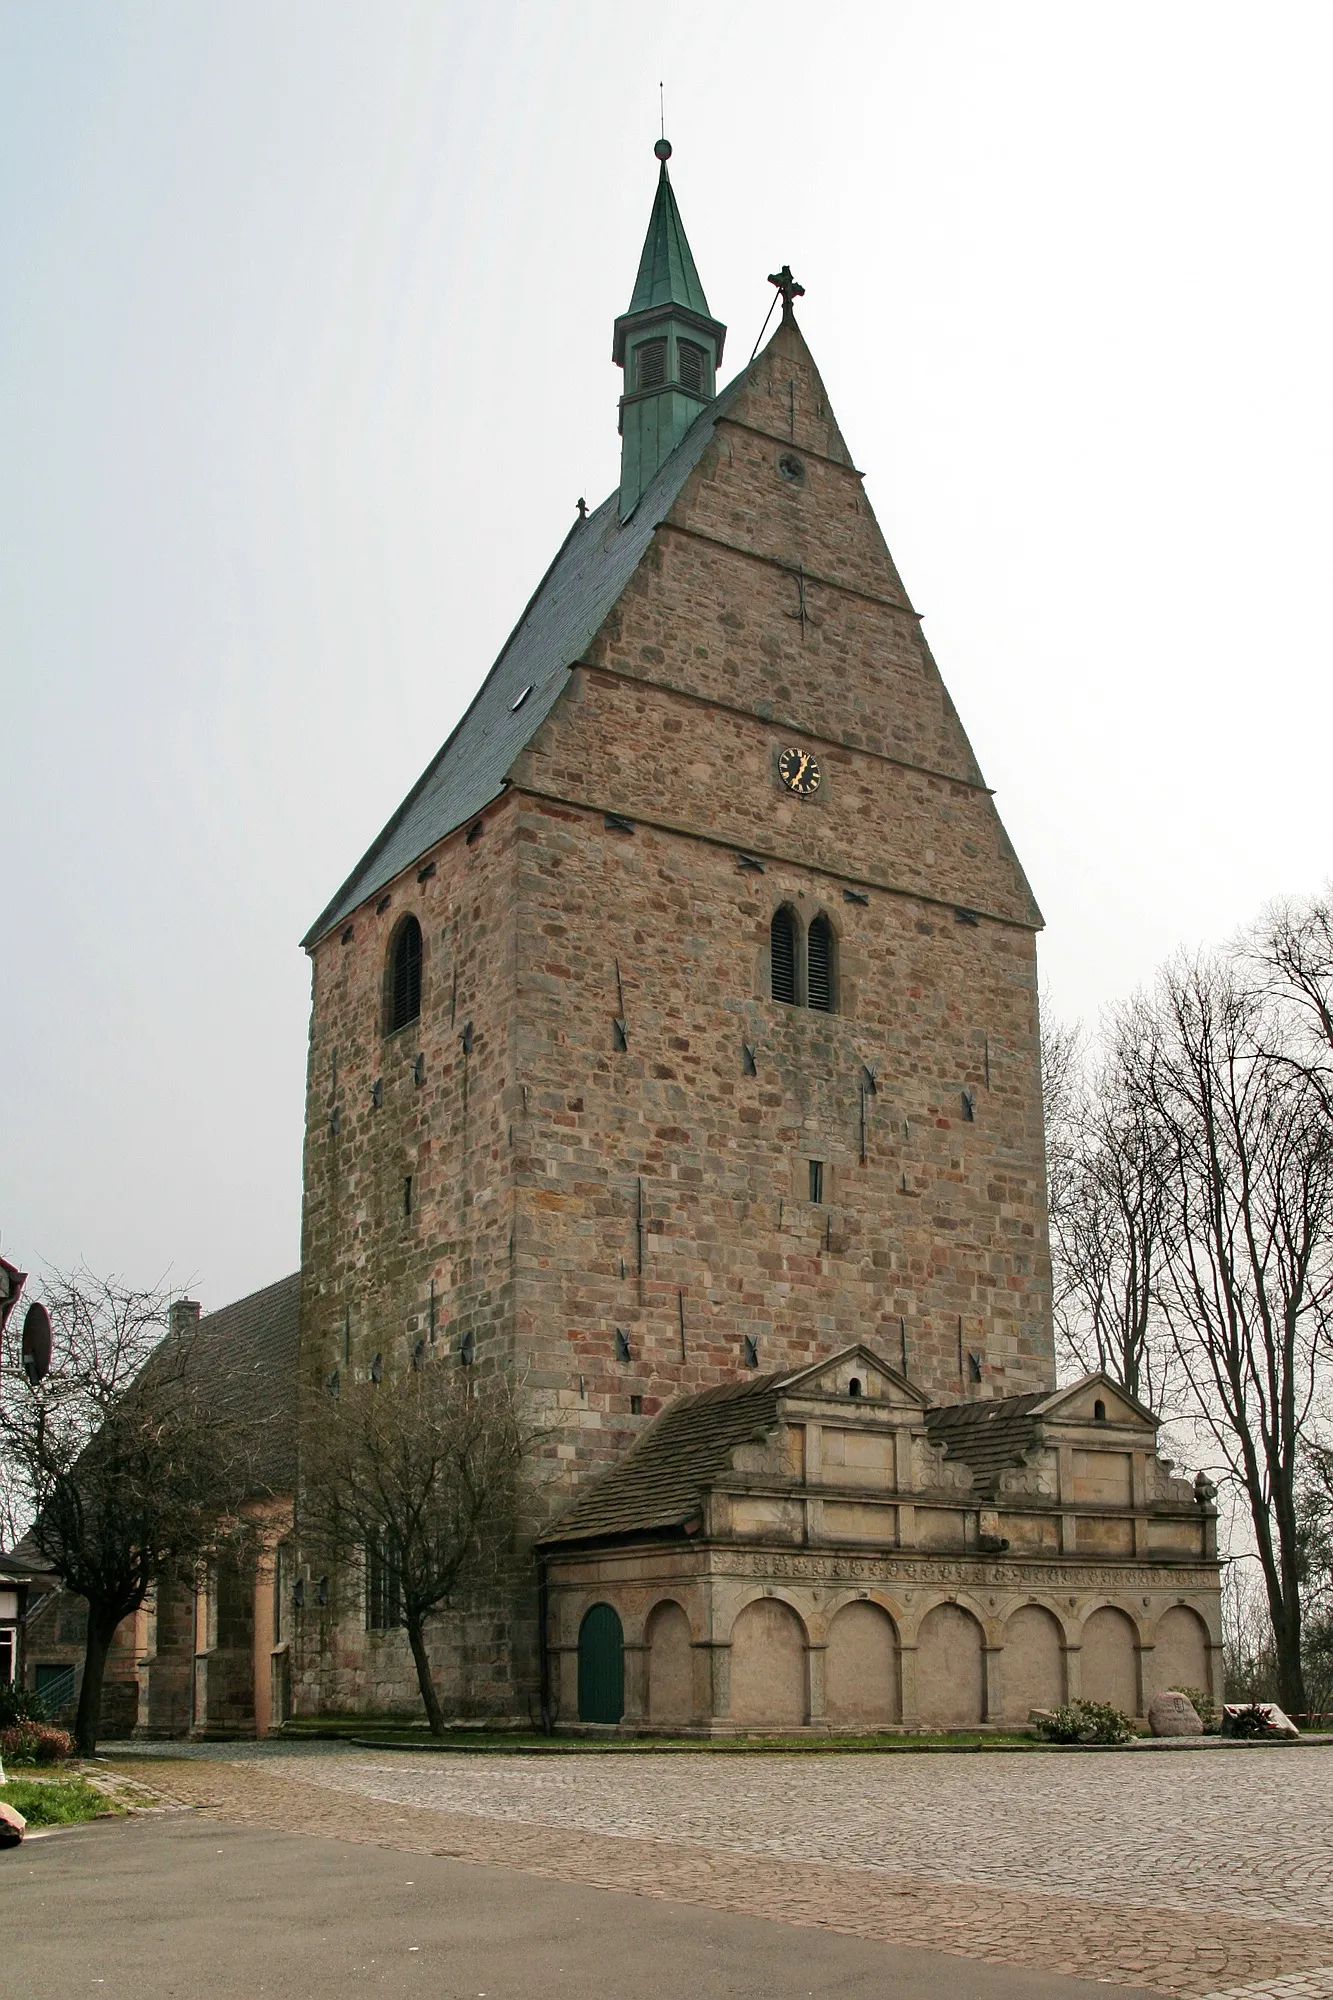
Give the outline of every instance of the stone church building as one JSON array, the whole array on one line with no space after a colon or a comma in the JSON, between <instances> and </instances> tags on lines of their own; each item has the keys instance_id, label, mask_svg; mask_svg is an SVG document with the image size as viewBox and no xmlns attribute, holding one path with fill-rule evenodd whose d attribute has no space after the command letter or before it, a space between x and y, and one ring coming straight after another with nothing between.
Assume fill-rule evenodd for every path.
<instances>
[{"instance_id":1,"label":"stone church building","mask_svg":"<svg viewBox=\"0 0 1333 2000\"><path fill-rule=\"evenodd\" d=\"M780 273L781 321L768 343L719 390L726 330L711 313L681 222L662 144L651 222L629 305L613 329L623 459L619 487L574 523L464 718L306 936L312 971L300 1310L300 1385L312 1420L337 1381L421 1364L510 1371L550 1419L529 1588L438 1630L441 1691L454 1712L715 1729L998 1722L1083 1692L1140 1714L1158 1687L1221 1687L1215 1510L1156 1455L1156 1418L1104 1377L1056 1388L1046 1213L1035 942L1042 919L878 525L793 307L801 287ZM406 1635L376 1613L363 1574L304 1579L298 1509L290 1699L296 1712L417 1707Z\"/></svg>"}]
</instances>

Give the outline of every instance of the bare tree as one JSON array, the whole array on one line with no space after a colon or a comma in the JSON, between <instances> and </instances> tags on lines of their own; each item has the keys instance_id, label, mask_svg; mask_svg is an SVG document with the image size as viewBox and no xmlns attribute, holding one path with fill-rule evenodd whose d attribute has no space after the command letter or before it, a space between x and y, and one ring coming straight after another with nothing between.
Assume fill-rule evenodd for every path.
<instances>
[{"instance_id":1,"label":"bare tree","mask_svg":"<svg viewBox=\"0 0 1333 2000\"><path fill-rule=\"evenodd\" d=\"M1045 1038L1043 1056L1055 1322L1066 1355L1081 1372L1100 1369L1124 1385L1130 1394L1154 1403L1163 1395L1167 1359L1153 1290L1165 1244L1168 1216L1164 1185L1167 1157L1162 1133L1127 1071L1122 1037L1116 1032L1090 1072L1081 1035L1057 1028Z\"/></svg>"},{"instance_id":2,"label":"bare tree","mask_svg":"<svg viewBox=\"0 0 1333 2000\"><path fill-rule=\"evenodd\" d=\"M365 1569L381 1596L391 1600L388 1621L405 1624L430 1730L441 1734L445 1723L426 1644L425 1623L441 1610L498 1583L516 1559L520 1470L537 1434L522 1421L515 1389L508 1379L432 1359L411 1371L344 1386L315 1411L302 1437L299 1527L301 1541L346 1569Z\"/></svg>"},{"instance_id":3,"label":"bare tree","mask_svg":"<svg viewBox=\"0 0 1333 2000\"><path fill-rule=\"evenodd\" d=\"M1274 1059L1283 1046L1283 1023L1272 1002L1234 956L1178 961L1164 972L1152 1001L1139 1003L1121 1022L1121 1047L1131 1088L1150 1113L1166 1151L1169 1247L1155 1289L1195 1406L1246 1501L1272 1622L1281 1700L1294 1713L1304 1709L1301 1651L1301 1538L1297 1499L1301 1452L1333 1321L1333 1135L1319 1089L1304 1065Z\"/></svg>"},{"instance_id":4,"label":"bare tree","mask_svg":"<svg viewBox=\"0 0 1333 2000\"><path fill-rule=\"evenodd\" d=\"M1299 901L1286 900L1273 904L1243 943L1242 950L1274 1001L1282 1032L1279 1046L1273 1052L1282 1060L1301 1063L1308 1071L1329 1116L1333 1118L1333 900L1326 896Z\"/></svg>"},{"instance_id":5,"label":"bare tree","mask_svg":"<svg viewBox=\"0 0 1333 2000\"><path fill-rule=\"evenodd\" d=\"M36 1384L27 1380L11 1325L0 1358L0 1441L32 1521L28 1538L43 1561L88 1607L84 1668L74 1735L82 1755L94 1755L100 1724L104 1671L111 1640L120 1621L138 1610L153 1582L166 1575L189 1575L222 1541L240 1534L235 1513L248 1488L252 1427L228 1415L196 1379L193 1335L163 1337L168 1318L167 1294L81 1273L53 1275L43 1290L54 1333L51 1370Z\"/></svg>"}]
</instances>

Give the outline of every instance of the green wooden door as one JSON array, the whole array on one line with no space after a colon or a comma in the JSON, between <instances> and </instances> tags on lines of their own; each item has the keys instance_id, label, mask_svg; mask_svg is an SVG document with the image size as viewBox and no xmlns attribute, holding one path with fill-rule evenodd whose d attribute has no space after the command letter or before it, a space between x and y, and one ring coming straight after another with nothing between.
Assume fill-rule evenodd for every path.
<instances>
[{"instance_id":1,"label":"green wooden door","mask_svg":"<svg viewBox=\"0 0 1333 2000\"><path fill-rule=\"evenodd\" d=\"M623 1668L623 1633L620 1619L612 1606L604 1603L592 1606L582 1621L579 1637L578 1674L578 1714L581 1721L601 1723L618 1723L623 1715L624 1703Z\"/></svg>"}]
</instances>

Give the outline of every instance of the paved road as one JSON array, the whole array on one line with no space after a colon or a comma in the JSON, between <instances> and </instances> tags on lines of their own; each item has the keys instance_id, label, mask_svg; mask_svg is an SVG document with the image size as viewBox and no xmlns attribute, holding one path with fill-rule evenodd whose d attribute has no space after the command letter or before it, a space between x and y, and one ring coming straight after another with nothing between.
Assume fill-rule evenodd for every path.
<instances>
[{"instance_id":1,"label":"paved road","mask_svg":"<svg viewBox=\"0 0 1333 2000\"><path fill-rule=\"evenodd\" d=\"M171 1755L118 1754L106 1768L237 1827L356 1844L368 1867L393 1854L474 1864L478 1875L519 1882L515 1897L557 1894L551 1884L614 1892L612 1933L682 1923L684 1937L728 1919L759 1920L779 1968L860 1940L885 1963L933 1965L947 1952L956 1994L1041 1990L1038 1974L1200 2000L1239 1994L1246 2000L1333 2000L1333 1746L1110 1754L610 1755L425 1754L284 1743L170 1747ZM653 1991L747 1992L745 1985L662 1987ZM992 1985L999 1968L1021 1968L1017 1988Z\"/></svg>"},{"instance_id":2,"label":"paved road","mask_svg":"<svg viewBox=\"0 0 1333 2000\"><path fill-rule=\"evenodd\" d=\"M195 1814L97 1825L30 1842L0 1859L0 1988L16 2000L192 2000L197 1999L335 2000L369 1991L462 2000L742 2000L1092 2000L1092 1984L1018 1968L968 1963L954 1957L450 1860L228 1824Z\"/></svg>"}]
</instances>

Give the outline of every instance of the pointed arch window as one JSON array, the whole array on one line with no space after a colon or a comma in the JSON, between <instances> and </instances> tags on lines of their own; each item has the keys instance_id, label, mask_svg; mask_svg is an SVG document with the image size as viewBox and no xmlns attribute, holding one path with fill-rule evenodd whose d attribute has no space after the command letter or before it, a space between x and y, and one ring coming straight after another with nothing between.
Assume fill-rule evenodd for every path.
<instances>
[{"instance_id":1,"label":"pointed arch window","mask_svg":"<svg viewBox=\"0 0 1333 2000\"><path fill-rule=\"evenodd\" d=\"M820 915L813 920L809 929L807 944L807 994L809 1008L830 1012L834 1011L834 985L833 972L834 950L832 929L827 917Z\"/></svg>"},{"instance_id":2,"label":"pointed arch window","mask_svg":"<svg viewBox=\"0 0 1333 2000\"><path fill-rule=\"evenodd\" d=\"M394 934L390 954L386 1032L392 1034L420 1017L421 1009L423 944L420 923L410 914L401 921Z\"/></svg>"},{"instance_id":3,"label":"pointed arch window","mask_svg":"<svg viewBox=\"0 0 1333 2000\"><path fill-rule=\"evenodd\" d=\"M771 922L771 990L773 999L793 1006L798 1004L797 973L798 951L798 928L795 913L784 905L776 911Z\"/></svg>"}]
</instances>

